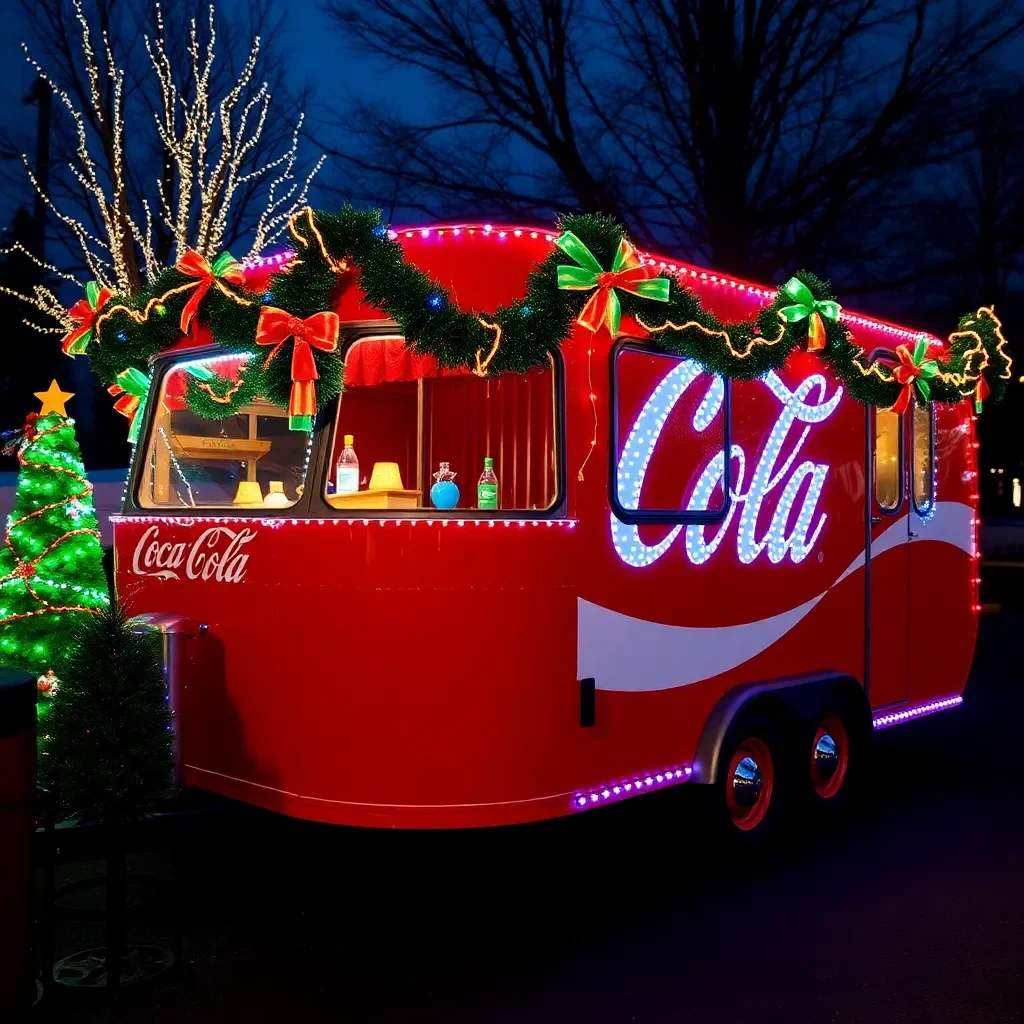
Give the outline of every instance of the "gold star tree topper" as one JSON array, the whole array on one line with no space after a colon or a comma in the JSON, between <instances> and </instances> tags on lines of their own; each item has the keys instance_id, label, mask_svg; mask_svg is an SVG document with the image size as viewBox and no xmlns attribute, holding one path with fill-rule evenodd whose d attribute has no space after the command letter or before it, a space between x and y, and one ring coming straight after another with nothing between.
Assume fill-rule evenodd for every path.
<instances>
[{"instance_id":1,"label":"gold star tree topper","mask_svg":"<svg viewBox=\"0 0 1024 1024\"><path fill-rule=\"evenodd\" d=\"M66 402L74 397L74 393L63 392L54 379L46 392L34 392L35 397L41 401L42 405L39 415L44 416L51 413L66 417Z\"/></svg>"}]
</instances>

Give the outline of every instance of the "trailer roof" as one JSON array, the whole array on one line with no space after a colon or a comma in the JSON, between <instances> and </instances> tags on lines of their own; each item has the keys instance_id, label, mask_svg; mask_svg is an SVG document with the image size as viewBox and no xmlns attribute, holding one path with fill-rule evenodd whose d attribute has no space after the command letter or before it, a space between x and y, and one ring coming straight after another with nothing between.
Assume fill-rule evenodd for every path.
<instances>
[{"instance_id":1,"label":"trailer roof","mask_svg":"<svg viewBox=\"0 0 1024 1024\"><path fill-rule=\"evenodd\" d=\"M528 271L550 253L558 233L543 227L472 222L445 222L424 226L389 229L390 236L401 242L409 260L450 288L462 308L489 309L525 294ZM778 291L767 286L648 251L638 250L642 259L665 275L672 275L698 295L702 302L725 322L749 317L751 304L766 305L773 301ZM866 350L914 341L922 337L939 346L945 343L933 335L843 308L841 316ZM251 287L260 287L273 274L286 269L297 254L294 250L286 249L272 255L250 259L244 265ZM373 319L372 312L361 302L361 296L339 300L338 311L344 319ZM460 250L464 258L453 258Z\"/></svg>"}]
</instances>

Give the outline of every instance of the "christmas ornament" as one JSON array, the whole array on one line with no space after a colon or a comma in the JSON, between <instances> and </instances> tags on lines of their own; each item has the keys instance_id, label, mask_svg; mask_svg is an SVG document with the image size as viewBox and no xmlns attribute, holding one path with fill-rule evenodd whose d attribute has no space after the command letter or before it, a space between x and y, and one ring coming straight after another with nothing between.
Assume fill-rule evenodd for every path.
<instances>
[{"instance_id":1,"label":"christmas ornament","mask_svg":"<svg viewBox=\"0 0 1024 1024\"><path fill-rule=\"evenodd\" d=\"M454 480L456 473L450 470L449 462L441 462L439 470L433 474L435 481L430 490L430 497L434 507L441 509L449 509L457 507L460 496L460 491Z\"/></svg>"},{"instance_id":2,"label":"christmas ornament","mask_svg":"<svg viewBox=\"0 0 1024 1024\"><path fill-rule=\"evenodd\" d=\"M914 394L915 386L923 402L931 401L931 386L929 381L939 373L939 366L935 359L929 357L929 345L925 339L921 339L916 344L912 353L906 345L899 345L896 350L900 363L893 370L893 376L903 387L897 400L892 407L893 412L900 414L906 411Z\"/></svg>"},{"instance_id":3,"label":"christmas ornament","mask_svg":"<svg viewBox=\"0 0 1024 1024\"><path fill-rule=\"evenodd\" d=\"M808 318L808 343L807 350L812 352L823 350L826 342L825 331L822 317L837 322L842 307L834 300L817 300L805 283L793 276L782 287L782 292L794 300L794 304L782 307L779 311L779 316L792 324Z\"/></svg>"},{"instance_id":4,"label":"christmas ornament","mask_svg":"<svg viewBox=\"0 0 1024 1024\"><path fill-rule=\"evenodd\" d=\"M63 337L62 346L64 353L73 356L85 353L92 338L94 322L98 313L112 296L112 292L108 289L100 287L94 280L85 285L86 298L78 300L69 311L69 317L76 322L76 326Z\"/></svg>"},{"instance_id":5,"label":"christmas ornament","mask_svg":"<svg viewBox=\"0 0 1024 1024\"><path fill-rule=\"evenodd\" d=\"M59 681L53 669L51 668L37 678L37 690L40 695L47 698L52 698L57 692L59 688Z\"/></svg>"},{"instance_id":6,"label":"christmas ornament","mask_svg":"<svg viewBox=\"0 0 1024 1024\"><path fill-rule=\"evenodd\" d=\"M54 379L47 391L34 393L35 397L41 401L42 405L39 415L44 416L54 413L63 417L67 415L65 407L67 401L74 397L74 393L63 392Z\"/></svg>"},{"instance_id":7,"label":"christmas ornament","mask_svg":"<svg viewBox=\"0 0 1024 1024\"><path fill-rule=\"evenodd\" d=\"M335 312L321 312L302 320L274 306L265 306L261 309L256 334L256 345L273 346L262 365L264 372L290 337L293 342L290 373L292 384L288 407L290 429L306 431L311 429L313 417L317 409L315 383L319 376L312 349L330 352L337 350L339 327L339 318Z\"/></svg>"},{"instance_id":8,"label":"christmas ornament","mask_svg":"<svg viewBox=\"0 0 1024 1024\"><path fill-rule=\"evenodd\" d=\"M671 284L667 278L651 278L629 241L624 237L620 240L610 271L606 271L585 244L571 231L566 231L554 243L580 266L558 265L557 270L557 285L559 289L590 291L597 289L585 305L576 322L592 331L597 331L600 326L605 325L613 338L618 334L621 317L621 307L616 289L657 301L668 302Z\"/></svg>"}]
</instances>

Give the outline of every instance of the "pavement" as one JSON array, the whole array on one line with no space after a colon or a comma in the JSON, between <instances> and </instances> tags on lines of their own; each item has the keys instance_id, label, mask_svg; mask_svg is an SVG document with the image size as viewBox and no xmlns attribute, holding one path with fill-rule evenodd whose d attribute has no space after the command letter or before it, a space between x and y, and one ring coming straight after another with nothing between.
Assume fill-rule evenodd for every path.
<instances>
[{"instance_id":1,"label":"pavement","mask_svg":"<svg viewBox=\"0 0 1024 1024\"><path fill-rule=\"evenodd\" d=\"M189 839L182 853L176 896L132 922L133 937L167 941L171 909L179 914L183 955L180 974L108 1005L86 999L52 999L43 1018L70 1024L213 1022L559 1022L786 1022L936 1022L1018 1022L1024 1020L1021 743L1023 614L986 615L964 707L880 733L877 756L860 804L838 822L796 821L784 840L768 851L739 851L715 839L699 793L672 790L549 824L459 833L375 832L323 827L258 813L215 815ZM64 950L91 943L87 923L62 922L56 940ZM137 859L137 868L162 872L168 856L159 850Z\"/></svg>"}]
</instances>

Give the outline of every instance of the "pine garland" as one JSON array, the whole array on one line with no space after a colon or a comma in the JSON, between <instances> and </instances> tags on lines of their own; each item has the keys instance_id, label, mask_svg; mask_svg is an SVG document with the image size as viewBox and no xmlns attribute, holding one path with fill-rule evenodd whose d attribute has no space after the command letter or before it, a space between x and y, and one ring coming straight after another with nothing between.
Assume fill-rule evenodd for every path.
<instances>
[{"instance_id":1,"label":"pine garland","mask_svg":"<svg viewBox=\"0 0 1024 1024\"><path fill-rule=\"evenodd\" d=\"M546 363L549 354L559 350L596 288L572 290L559 284L559 271L573 260L558 246L528 276L526 296L490 312L460 311L446 288L406 261L402 247L381 222L379 210L359 211L346 204L337 214L303 209L289 224L300 258L270 281L274 305L301 319L331 308L342 277L355 273L367 301L395 320L413 351L433 356L445 368L467 367L480 374L519 373ZM919 399L954 403L971 396L1001 398L1010 377L1010 360L995 311L984 307L962 319L946 350L898 347L902 366L870 362L839 315L828 281L801 270L780 291L772 303L742 322L726 324L703 308L697 296L673 277L667 278L667 302L615 288L622 313L634 317L663 351L698 360L708 371L735 379L750 379L776 369L817 330L823 343L818 353L854 398L886 408L915 390ZM275 404L286 405L291 383L288 358L270 360L255 342L257 323L266 296L220 281L201 298L200 315L223 350L249 356L243 387L221 402L232 385L221 377L204 388L190 382L185 401L194 412L211 419L229 415L258 392ZM150 358L180 339L180 315L198 281L171 267L146 292L127 300L115 296L97 313L89 356L100 378L108 385L129 365L146 372ZM558 224L563 233L570 232L603 268L612 268L624 243L624 228L604 215L567 215ZM322 406L342 391L344 366L338 352L314 351L317 401ZM794 289L827 313L788 318Z\"/></svg>"}]
</instances>

